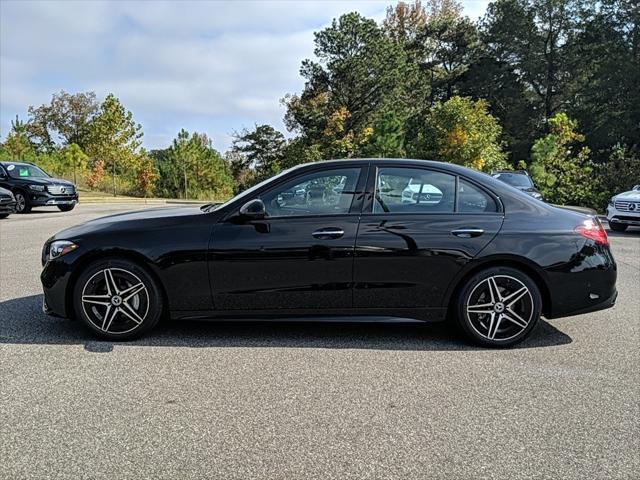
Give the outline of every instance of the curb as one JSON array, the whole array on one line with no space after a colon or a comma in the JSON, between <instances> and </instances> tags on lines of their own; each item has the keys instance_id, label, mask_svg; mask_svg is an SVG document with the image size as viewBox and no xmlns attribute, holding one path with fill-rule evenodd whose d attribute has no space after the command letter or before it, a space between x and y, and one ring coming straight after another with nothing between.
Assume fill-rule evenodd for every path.
<instances>
[{"instance_id":1,"label":"curb","mask_svg":"<svg viewBox=\"0 0 640 480\"><path fill-rule=\"evenodd\" d=\"M192 204L199 205L207 203L207 201L170 199L142 199L133 197L131 198L111 198L107 197L89 198L84 198L80 197L79 202L81 204L111 204L115 203L128 204L145 204L152 205L175 204Z\"/></svg>"}]
</instances>

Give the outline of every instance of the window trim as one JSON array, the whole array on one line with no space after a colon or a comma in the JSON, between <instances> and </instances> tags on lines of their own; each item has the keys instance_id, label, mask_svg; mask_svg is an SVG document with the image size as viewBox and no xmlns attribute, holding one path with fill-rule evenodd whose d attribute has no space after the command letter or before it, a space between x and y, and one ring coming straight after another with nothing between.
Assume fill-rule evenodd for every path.
<instances>
[{"instance_id":1,"label":"window trim","mask_svg":"<svg viewBox=\"0 0 640 480\"><path fill-rule=\"evenodd\" d=\"M255 193L252 197L247 199L240 205L236 205L230 206L230 210L228 214L223 216L221 220L223 222L234 216L238 213L240 207L251 200L259 199L285 184L311 174L339 170L359 170L358 176L355 189L351 203L347 212L335 213L311 214L289 216L285 215L275 216L267 216L261 221L265 221L285 219L296 219L347 216L361 215L368 177L370 164L360 165L339 165L328 169L323 167L320 161L317 168L306 169L293 176L284 177L274 185L265 185L264 189Z\"/></svg>"},{"instance_id":2,"label":"window trim","mask_svg":"<svg viewBox=\"0 0 640 480\"><path fill-rule=\"evenodd\" d=\"M370 216L387 215L399 215L403 216L420 215L432 215L436 216L449 215L498 215L503 216L505 211L501 198L483 185L468 177L443 169L411 164L405 164L401 165L393 164L383 164L370 164L365 199L363 203L362 215ZM455 180L455 187L454 212L374 212L373 208L375 201L375 197L379 172L381 168L400 168L418 170L423 170L451 175ZM473 185L491 197L495 202L498 210L494 212L460 212L458 208L458 192L460 179L461 179Z\"/></svg>"}]
</instances>

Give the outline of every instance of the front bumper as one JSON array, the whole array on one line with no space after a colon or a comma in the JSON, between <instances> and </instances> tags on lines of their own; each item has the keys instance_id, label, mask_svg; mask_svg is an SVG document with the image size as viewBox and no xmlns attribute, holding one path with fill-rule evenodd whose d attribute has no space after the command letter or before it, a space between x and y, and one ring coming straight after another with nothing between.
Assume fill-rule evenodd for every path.
<instances>
[{"instance_id":1,"label":"front bumper","mask_svg":"<svg viewBox=\"0 0 640 480\"><path fill-rule=\"evenodd\" d=\"M622 211L617 209L613 206L609 205L607 209L607 221L625 225L640 226L640 212L636 211Z\"/></svg>"},{"instance_id":2,"label":"front bumper","mask_svg":"<svg viewBox=\"0 0 640 480\"><path fill-rule=\"evenodd\" d=\"M46 192L29 192L29 201L32 206L47 206L70 205L75 205L78 201L79 198L77 193L70 195L53 195L45 191Z\"/></svg>"}]
</instances>

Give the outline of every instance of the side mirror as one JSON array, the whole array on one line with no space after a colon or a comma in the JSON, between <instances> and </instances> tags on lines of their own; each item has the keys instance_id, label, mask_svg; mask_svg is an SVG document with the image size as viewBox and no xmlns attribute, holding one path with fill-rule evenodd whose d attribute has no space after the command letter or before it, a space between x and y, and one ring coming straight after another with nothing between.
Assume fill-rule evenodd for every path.
<instances>
[{"instance_id":1,"label":"side mirror","mask_svg":"<svg viewBox=\"0 0 640 480\"><path fill-rule=\"evenodd\" d=\"M246 203L240 208L239 213L241 217L254 220L266 218L266 209L265 205L261 199L253 199Z\"/></svg>"}]
</instances>

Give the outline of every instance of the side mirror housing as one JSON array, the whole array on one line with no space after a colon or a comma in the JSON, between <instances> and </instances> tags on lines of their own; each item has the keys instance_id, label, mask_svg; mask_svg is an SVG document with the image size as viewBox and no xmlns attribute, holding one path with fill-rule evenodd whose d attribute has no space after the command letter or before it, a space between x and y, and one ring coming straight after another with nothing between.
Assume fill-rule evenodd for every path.
<instances>
[{"instance_id":1,"label":"side mirror housing","mask_svg":"<svg viewBox=\"0 0 640 480\"><path fill-rule=\"evenodd\" d=\"M254 220L262 219L266 217L266 209L265 205L261 199L253 199L246 203L240 208L239 213L242 218Z\"/></svg>"}]
</instances>

